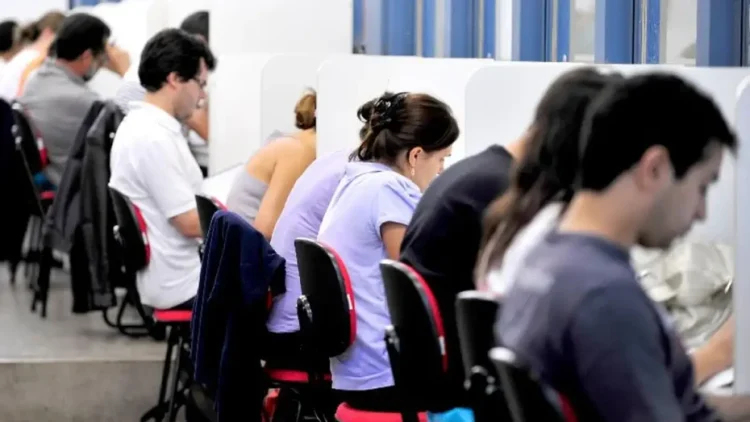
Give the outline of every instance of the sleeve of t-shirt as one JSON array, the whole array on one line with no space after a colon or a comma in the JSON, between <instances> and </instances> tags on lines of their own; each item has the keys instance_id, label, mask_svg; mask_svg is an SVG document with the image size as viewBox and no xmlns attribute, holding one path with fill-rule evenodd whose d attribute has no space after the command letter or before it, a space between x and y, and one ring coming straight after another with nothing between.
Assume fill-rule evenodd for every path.
<instances>
[{"instance_id":1,"label":"sleeve of t-shirt","mask_svg":"<svg viewBox=\"0 0 750 422\"><path fill-rule=\"evenodd\" d=\"M140 150L141 158L138 168L148 194L155 202L159 209L168 219L196 208L195 193L190 184L189 179L181 163L178 151L168 149L169 143L153 142L148 147Z\"/></svg>"},{"instance_id":2,"label":"sleeve of t-shirt","mask_svg":"<svg viewBox=\"0 0 750 422\"><path fill-rule=\"evenodd\" d=\"M374 203L376 222L376 227L379 238L381 236L380 227L387 222L408 225L410 221L420 197L420 195L416 188L408 185L405 181L395 180L388 180L380 188L376 195Z\"/></svg>"},{"instance_id":3,"label":"sleeve of t-shirt","mask_svg":"<svg viewBox=\"0 0 750 422\"><path fill-rule=\"evenodd\" d=\"M662 331L658 317L644 299L630 288L612 286L589 294L578 307L570 326L569 339L573 347L577 374L586 397L597 411L601 420L612 422L640 422L685 421L685 416L676 395L672 377L668 366Z\"/></svg>"}]
</instances>

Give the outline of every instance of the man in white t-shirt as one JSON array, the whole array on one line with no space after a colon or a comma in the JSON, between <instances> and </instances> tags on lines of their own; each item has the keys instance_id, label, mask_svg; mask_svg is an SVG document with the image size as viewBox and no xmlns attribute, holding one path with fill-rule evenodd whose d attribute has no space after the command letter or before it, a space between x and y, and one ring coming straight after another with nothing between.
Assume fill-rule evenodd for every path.
<instances>
[{"instance_id":1,"label":"man in white t-shirt","mask_svg":"<svg viewBox=\"0 0 750 422\"><path fill-rule=\"evenodd\" d=\"M192 301L198 289L200 265L197 240L201 234L195 199L202 183L202 174L181 131L183 122L190 118L206 95L205 89L208 73L215 68L216 60L205 42L179 29L167 29L156 34L144 47L139 68L139 77L147 92L143 102L132 103L130 111L119 127L111 150L111 177L109 186L129 198L141 211L145 220L151 249L151 258L147 268L138 275L137 285L140 297L144 304L160 309L192 308Z\"/></svg>"}]
</instances>

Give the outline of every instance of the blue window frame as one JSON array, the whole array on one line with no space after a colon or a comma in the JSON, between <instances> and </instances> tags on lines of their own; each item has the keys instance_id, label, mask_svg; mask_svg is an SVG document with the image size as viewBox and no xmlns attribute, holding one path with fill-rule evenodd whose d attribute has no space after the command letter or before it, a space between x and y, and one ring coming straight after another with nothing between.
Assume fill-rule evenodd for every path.
<instances>
[{"instance_id":1,"label":"blue window frame","mask_svg":"<svg viewBox=\"0 0 750 422\"><path fill-rule=\"evenodd\" d=\"M698 0L697 7L697 14L696 65L701 66L740 66L747 63L747 55L745 51L746 42L744 37L747 18L747 0L727 0L723 1L703 0Z\"/></svg>"},{"instance_id":2,"label":"blue window frame","mask_svg":"<svg viewBox=\"0 0 750 422\"><path fill-rule=\"evenodd\" d=\"M512 56L512 60L517 61L546 61L547 57L547 45L546 38L547 26L546 15L547 13L546 0L513 0Z\"/></svg>"},{"instance_id":3,"label":"blue window frame","mask_svg":"<svg viewBox=\"0 0 750 422\"><path fill-rule=\"evenodd\" d=\"M383 54L390 55L416 55L416 0L383 0L382 20L381 21L382 26L381 37L382 35Z\"/></svg>"},{"instance_id":4,"label":"blue window frame","mask_svg":"<svg viewBox=\"0 0 750 422\"><path fill-rule=\"evenodd\" d=\"M660 43L661 31L661 0L635 0L634 9L634 36L633 46L634 50L633 63L641 63L656 64L661 62L661 47Z\"/></svg>"},{"instance_id":5,"label":"blue window frame","mask_svg":"<svg viewBox=\"0 0 750 422\"><path fill-rule=\"evenodd\" d=\"M594 58L597 63L634 63L634 37L635 27L634 22L635 0L597 0L595 14L595 51Z\"/></svg>"}]
</instances>

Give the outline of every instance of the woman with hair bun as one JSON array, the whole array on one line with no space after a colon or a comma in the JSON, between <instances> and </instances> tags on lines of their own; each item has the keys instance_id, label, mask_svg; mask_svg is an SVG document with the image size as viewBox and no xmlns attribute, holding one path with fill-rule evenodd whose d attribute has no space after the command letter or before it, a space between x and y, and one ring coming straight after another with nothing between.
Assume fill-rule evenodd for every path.
<instances>
[{"instance_id":1,"label":"woman with hair bun","mask_svg":"<svg viewBox=\"0 0 750 422\"><path fill-rule=\"evenodd\" d=\"M384 340L384 329L391 323L378 262L386 258L397 260L404 233L422 193L443 168L445 159L450 155L452 145L459 136L459 129L450 108L444 103L426 93L386 93L363 105L357 113L364 124L361 133L362 143L350 157L341 180L321 224L318 239L335 249L345 264L351 280L357 311L357 331L355 340L345 354L331 359L333 388L342 392L342 398L352 408L376 411L399 411L400 400L395 388Z\"/></svg>"},{"instance_id":2,"label":"woman with hair bun","mask_svg":"<svg viewBox=\"0 0 750 422\"><path fill-rule=\"evenodd\" d=\"M295 107L295 125L299 131L289 136L276 139L260 149L248 160L243 171L238 174L231 188L227 201L228 209L239 214L248 221L269 240L289 194L296 181L305 170L316 158L316 92L311 90L304 94Z\"/></svg>"}]
</instances>

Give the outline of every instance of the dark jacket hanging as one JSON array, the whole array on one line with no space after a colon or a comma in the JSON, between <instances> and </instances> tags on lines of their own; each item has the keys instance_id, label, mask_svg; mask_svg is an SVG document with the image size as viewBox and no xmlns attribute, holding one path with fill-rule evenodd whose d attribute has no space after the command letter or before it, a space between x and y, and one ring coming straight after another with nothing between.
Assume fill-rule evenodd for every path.
<instances>
[{"instance_id":1,"label":"dark jacket hanging","mask_svg":"<svg viewBox=\"0 0 750 422\"><path fill-rule=\"evenodd\" d=\"M242 414L245 421L260 421L262 401L267 388L261 367L262 345L266 331L267 301L269 289L276 291L283 289L285 260L276 253L260 232L236 214L220 210L214 215L207 238L201 271L199 288L193 308L191 355L194 366L194 377L215 399L219 422L236 420L236 415Z\"/></svg>"},{"instance_id":2,"label":"dark jacket hanging","mask_svg":"<svg viewBox=\"0 0 750 422\"><path fill-rule=\"evenodd\" d=\"M56 247L71 251L71 275L74 300L72 312L81 313L106 309L116 305L113 287L120 283L120 259L113 234L114 218L112 206L107 189L110 174L109 157L115 133L125 115L112 101L94 103L79 132L59 187L52 210L48 218L47 241Z\"/></svg>"}]
</instances>

